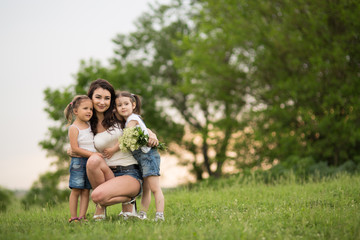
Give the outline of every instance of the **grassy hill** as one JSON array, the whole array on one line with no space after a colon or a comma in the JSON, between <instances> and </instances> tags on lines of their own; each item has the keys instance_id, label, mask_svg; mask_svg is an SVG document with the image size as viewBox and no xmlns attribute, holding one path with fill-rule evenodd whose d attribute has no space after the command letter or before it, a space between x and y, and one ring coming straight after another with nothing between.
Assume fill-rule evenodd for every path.
<instances>
[{"instance_id":1,"label":"grassy hill","mask_svg":"<svg viewBox=\"0 0 360 240\"><path fill-rule=\"evenodd\" d=\"M337 177L303 183L299 183L295 178L283 179L274 184L267 184L250 178L246 180L238 176L217 180L210 180L203 183L171 190L165 191L166 205L165 217L166 221L160 223L135 219L125 221L116 215L122 210L120 205L108 207L108 219L102 222L68 223L69 212L67 203L62 203L54 207L42 208L33 207L29 210L23 210L19 202L15 201L6 212L0 213L0 239L139 239L360 239L360 176L343 175ZM88 212L88 218L91 219L95 206L91 203ZM150 219L154 217L154 202L148 215Z\"/></svg>"}]
</instances>

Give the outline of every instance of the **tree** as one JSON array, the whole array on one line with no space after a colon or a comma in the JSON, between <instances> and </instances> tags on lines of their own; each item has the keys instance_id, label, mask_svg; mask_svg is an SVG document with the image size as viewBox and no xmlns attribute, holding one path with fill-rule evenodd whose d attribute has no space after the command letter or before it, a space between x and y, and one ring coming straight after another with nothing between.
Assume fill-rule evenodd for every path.
<instances>
[{"instance_id":1,"label":"tree","mask_svg":"<svg viewBox=\"0 0 360 240\"><path fill-rule=\"evenodd\" d=\"M240 129L240 125L241 113L244 109L247 93L247 70L245 66L246 58L242 52L242 46L234 30L231 35L226 33L236 19L229 16L227 9L221 9L223 14L232 20L230 25L226 24L223 19L216 14L219 12L213 12L204 5L199 6L199 13L193 16L195 28L189 35L184 37L181 44L182 48L186 50L185 54L176 58L176 65L185 81L185 86L190 89L194 100L194 108L202 109L203 112L201 117L205 119L205 123L199 123L202 129L198 129L201 134L202 140L202 149L204 157L204 163L210 176L213 175L218 177L222 175L222 168L225 163L234 162L234 136ZM215 153L214 157L210 158L209 153L212 149ZM216 166L213 172L210 167L213 162Z\"/></svg>"},{"instance_id":2,"label":"tree","mask_svg":"<svg viewBox=\"0 0 360 240\"><path fill-rule=\"evenodd\" d=\"M232 149L231 139L233 133L237 131L239 123L239 115L245 103L245 90L244 71L233 62L239 45L226 36L222 37L202 39L203 34L214 34L218 29L209 29L209 25L200 24L202 19L196 19L202 6L195 3L184 4L180 1L173 1L171 5L153 9L152 13L144 14L138 22L136 31L128 36L120 35L114 41L118 46L117 56L114 61L123 62L136 59L148 67L151 77L155 82L160 96L159 103L167 103L166 108L171 107L176 116L167 116L174 121L183 123L184 130L188 129L186 136L177 143L181 148L193 153L193 158L186 163L191 164L198 179L201 179L203 171L212 176L221 176L223 164L231 159L229 153ZM163 114L170 112L165 108Z\"/></svg>"},{"instance_id":3,"label":"tree","mask_svg":"<svg viewBox=\"0 0 360 240\"><path fill-rule=\"evenodd\" d=\"M256 101L253 111L249 118L253 140L251 145L257 158L271 163L275 160L285 161L289 156L312 157L315 162L325 161L330 165L338 166L347 161L353 161L360 163L359 95L360 91L359 67L360 55L359 36L360 25L356 14L360 8L360 4L355 1L259 1L237 3L248 13L246 21L248 28L243 29L247 36L249 50L254 52L254 60L251 64L251 93Z\"/></svg>"}]
</instances>

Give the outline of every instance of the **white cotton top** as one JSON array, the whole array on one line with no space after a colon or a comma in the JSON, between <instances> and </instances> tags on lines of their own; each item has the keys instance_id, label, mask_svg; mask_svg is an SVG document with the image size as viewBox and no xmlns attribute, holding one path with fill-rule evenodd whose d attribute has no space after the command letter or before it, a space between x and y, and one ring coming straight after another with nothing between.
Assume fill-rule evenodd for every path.
<instances>
[{"instance_id":1,"label":"white cotton top","mask_svg":"<svg viewBox=\"0 0 360 240\"><path fill-rule=\"evenodd\" d=\"M106 131L99 133L96 134L94 138L95 147L101 154L105 148L113 147L115 144L119 144L118 141L119 137L123 134L123 132L120 126L113 126ZM119 165L122 166L126 166L134 164L137 164L137 162L130 152L123 152L119 151L115 152L113 156L110 158L105 158L105 160L108 166L115 166Z\"/></svg>"},{"instance_id":2,"label":"white cotton top","mask_svg":"<svg viewBox=\"0 0 360 240\"><path fill-rule=\"evenodd\" d=\"M134 120L138 122L138 125L136 126L140 126L140 127L144 132L147 135L149 135L147 128L145 124L139 115L132 113L127 119L125 125L126 128L127 126L127 125L130 121ZM141 148L142 152L146 153L150 151L151 149L151 147L146 146L142 146Z\"/></svg>"},{"instance_id":3,"label":"white cotton top","mask_svg":"<svg viewBox=\"0 0 360 240\"><path fill-rule=\"evenodd\" d=\"M79 129L79 127L73 124L73 125L70 126L73 126L77 128L79 132L77 140L79 148L81 148L92 152L96 152L96 150L94 144L94 135L91 129L90 124L88 128L84 129Z\"/></svg>"}]
</instances>

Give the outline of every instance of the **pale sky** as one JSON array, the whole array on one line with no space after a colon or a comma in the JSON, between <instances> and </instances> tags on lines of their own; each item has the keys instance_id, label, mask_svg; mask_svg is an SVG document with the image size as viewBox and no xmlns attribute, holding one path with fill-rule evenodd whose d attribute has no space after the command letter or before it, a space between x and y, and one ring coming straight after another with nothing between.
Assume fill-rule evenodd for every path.
<instances>
[{"instance_id":1,"label":"pale sky","mask_svg":"<svg viewBox=\"0 0 360 240\"><path fill-rule=\"evenodd\" d=\"M129 1L111 0L57 0L53 1L43 0L0 0L0 64L1 92L0 96L3 107L0 120L1 126L0 142L1 150L0 186L12 189L29 189L38 176L50 169L51 159L46 158L46 152L39 147L38 142L44 139L48 128L52 124L43 110L45 106L43 90L48 87L57 88L67 86L75 82L72 76L79 68L81 58L87 60L91 58L98 60L107 66L107 59L113 56L114 45L111 40L119 33L126 33L135 30L134 21L145 11L149 10L148 3L153 3L157 0L133 0ZM166 163L179 170L174 161ZM163 3L170 2L165 0L158 0L157 2ZM173 183L179 179L172 179Z\"/></svg>"}]
</instances>

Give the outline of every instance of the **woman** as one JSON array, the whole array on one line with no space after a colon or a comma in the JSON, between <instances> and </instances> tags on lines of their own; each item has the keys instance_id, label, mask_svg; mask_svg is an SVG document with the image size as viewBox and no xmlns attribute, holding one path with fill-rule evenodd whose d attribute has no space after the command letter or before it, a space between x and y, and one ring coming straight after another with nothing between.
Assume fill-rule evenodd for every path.
<instances>
[{"instance_id":1,"label":"woman","mask_svg":"<svg viewBox=\"0 0 360 240\"><path fill-rule=\"evenodd\" d=\"M93 100L94 108L94 114L90 121L91 128L95 136L94 143L96 148L106 159L102 158L98 155L94 154L88 159L87 166L87 174L93 189L91 196L96 205L96 210L94 216L94 220L102 220L106 218L106 207L118 203L128 203L141 193L142 183L141 173L139 169L137 161L133 157L131 153L126 153L119 151L118 142L118 138L122 135L122 131L119 120L114 116L113 111L115 107L115 92L111 84L107 80L99 79L92 82L89 88L88 97ZM152 133L149 139L149 144L155 147L158 143L156 136ZM124 217L132 211L132 205L123 204Z\"/></svg>"}]
</instances>

